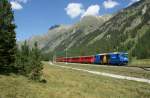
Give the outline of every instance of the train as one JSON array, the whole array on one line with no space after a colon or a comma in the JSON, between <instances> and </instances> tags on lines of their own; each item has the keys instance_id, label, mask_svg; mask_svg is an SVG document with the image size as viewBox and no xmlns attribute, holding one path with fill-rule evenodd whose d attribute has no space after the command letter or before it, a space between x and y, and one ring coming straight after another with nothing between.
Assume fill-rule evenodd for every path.
<instances>
[{"instance_id":1,"label":"train","mask_svg":"<svg viewBox=\"0 0 150 98\"><path fill-rule=\"evenodd\" d=\"M80 63L95 64L110 65L127 65L128 63L128 59L129 61L128 57L128 53L126 52L114 52L110 53L103 53L90 56L86 56L70 57L60 57L56 58L56 62L61 62L76 63Z\"/></svg>"}]
</instances>

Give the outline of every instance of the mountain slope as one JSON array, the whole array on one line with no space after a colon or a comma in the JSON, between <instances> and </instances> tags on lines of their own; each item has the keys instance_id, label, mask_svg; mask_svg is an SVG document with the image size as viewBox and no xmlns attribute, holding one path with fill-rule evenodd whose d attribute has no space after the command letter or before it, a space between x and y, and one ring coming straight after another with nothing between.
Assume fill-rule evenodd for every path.
<instances>
[{"instance_id":1,"label":"mountain slope","mask_svg":"<svg viewBox=\"0 0 150 98\"><path fill-rule=\"evenodd\" d=\"M46 34L41 36L34 36L30 39L28 41L29 45L32 46L33 46L33 45L36 40L39 44L39 48L43 50L45 53L49 52L53 52L56 48L60 47L61 50L62 48L62 51L65 47L66 49L66 45L63 44L66 44L66 40L68 44L67 46L68 48L72 47L77 43L78 39L82 39L85 35L87 35L92 32L96 29L106 21L113 16L109 15L108 15L106 16L101 17L97 16L87 16L83 18L77 23L71 26L61 25L52 26ZM69 41L70 39L70 43Z\"/></svg>"},{"instance_id":2,"label":"mountain slope","mask_svg":"<svg viewBox=\"0 0 150 98\"><path fill-rule=\"evenodd\" d=\"M87 47L91 47L93 49L94 46L96 46L93 51L95 51L97 46L99 47L98 51L104 52L115 51L129 51L130 54L137 57L138 58L144 58L150 57L150 53L148 50L150 49L149 42L148 40L143 43L141 43L143 45L139 47L142 47L147 46L147 48L136 48L140 45L140 40L142 39L150 39L149 33L150 31L150 23L149 25L150 17L150 1L146 0L144 0L134 4L130 7L120 12L110 20L107 22L97 30L96 29L95 34L93 38L86 40L86 42L89 42L90 46ZM139 54L140 50L141 51L148 55L147 56L141 57L139 56L145 54ZM94 35L90 35L88 36L92 36ZM138 53L139 55L137 55ZM146 35L148 36L145 36Z\"/></svg>"}]
</instances>

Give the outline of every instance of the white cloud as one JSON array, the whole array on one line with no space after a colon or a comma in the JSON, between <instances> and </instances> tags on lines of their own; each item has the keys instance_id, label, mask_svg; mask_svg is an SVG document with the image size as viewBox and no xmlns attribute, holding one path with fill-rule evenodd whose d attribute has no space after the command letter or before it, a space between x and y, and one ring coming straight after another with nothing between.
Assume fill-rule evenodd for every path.
<instances>
[{"instance_id":1,"label":"white cloud","mask_svg":"<svg viewBox=\"0 0 150 98\"><path fill-rule=\"evenodd\" d=\"M19 10L23 9L23 8L22 4L26 4L29 0L11 0L10 2L13 10Z\"/></svg>"},{"instance_id":2,"label":"white cloud","mask_svg":"<svg viewBox=\"0 0 150 98\"><path fill-rule=\"evenodd\" d=\"M100 6L96 4L97 5L92 5L88 7L88 8L83 14L81 17L88 16L89 15L93 15L94 16L99 15Z\"/></svg>"},{"instance_id":3,"label":"white cloud","mask_svg":"<svg viewBox=\"0 0 150 98\"><path fill-rule=\"evenodd\" d=\"M21 4L16 1L12 1L10 2L11 4L12 9L17 10L19 10L23 8Z\"/></svg>"},{"instance_id":4,"label":"white cloud","mask_svg":"<svg viewBox=\"0 0 150 98\"><path fill-rule=\"evenodd\" d=\"M131 3L130 1L129 6L136 2L139 2L141 0L131 0Z\"/></svg>"},{"instance_id":5,"label":"white cloud","mask_svg":"<svg viewBox=\"0 0 150 98\"><path fill-rule=\"evenodd\" d=\"M69 3L67 7L65 9L67 13L67 16L68 14L71 18L75 18L79 16L83 13L84 13L83 5L80 3Z\"/></svg>"},{"instance_id":6,"label":"white cloud","mask_svg":"<svg viewBox=\"0 0 150 98\"><path fill-rule=\"evenodd\" d=\"M27 0L14 0L17 2L23 3L27 3L29 1Z\"/></svg>"},{"instance_id":7,"label":"white cloud","mask_svg":"<svg viewBox=\"0 0 150 98\"><path fill-rule=\"evenodd\" d=\"M107 9L113 8L117 6L118 4L119 6L119 3L115 1L111 0L107 0L103 2L103 6Z\"/></svg>"}]
</instances>

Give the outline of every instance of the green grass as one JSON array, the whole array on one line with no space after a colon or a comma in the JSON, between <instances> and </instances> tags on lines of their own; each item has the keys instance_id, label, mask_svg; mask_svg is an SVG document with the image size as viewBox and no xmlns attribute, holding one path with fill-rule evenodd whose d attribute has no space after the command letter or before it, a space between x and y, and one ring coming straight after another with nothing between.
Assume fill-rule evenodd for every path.
<instances>
[{"instance_id":1,"label":"green grass","mask_svg":"<svg viewBox=\"0 0 150 98\"><path fill-rule=\"evenodd\" d=\"M55 63L58 64L65 66L69 66L77 68L85 69L95 71L106 72L114 74L124 75L129 76L140 78L145 78L150 79L150 69L149 71L141 68L134 67L120 66L116 66L102 65L96 65L95 67L95 64L75 64L67 63L69 64L61 63Z\"/></svg>"},{"instance_id":2,"label":"green grass","mask_svg":"<svg viewBox=\"0 0 150 98\"><path fill-rule=\"evenodd\" d=\"M143 59L141 60L133 60L130 64L129 66L133 66L144 67L149 67L150 69L150 59Z\"/></svg>"},{"instance_id":3,"label":"green grass","mask_svg":"<svg viewBox=\"0 0 150 98\"><path fill-rule=\"evenodd\" d=\"M150 84L137 82L132 81L122 80L111 78L100 76L94 75L87 73L66 69L61 68L54 66L49 66L45 63L44 69L44 73L43 78L47 79L47 83L45 84L34 82L22 76L14 75L13 74L9 76L1 75L0 76L0 98L149 98L150 96Z\"/></svg>"}]
</instances>

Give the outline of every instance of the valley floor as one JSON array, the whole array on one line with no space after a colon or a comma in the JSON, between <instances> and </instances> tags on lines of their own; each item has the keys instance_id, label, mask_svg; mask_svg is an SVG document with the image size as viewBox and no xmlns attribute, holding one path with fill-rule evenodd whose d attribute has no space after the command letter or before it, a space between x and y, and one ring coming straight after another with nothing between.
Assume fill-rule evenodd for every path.
<instances>
[{"instance_id":1,"label":"valley floor","mask_svg":"<svg viewBox=\"0 0 150 98\"><path fill-rule=\"evenodd\" d=\"M86 72L72 70L58 67L59 66L50 66L49 63L45 62L44 65L44 72L43 79L44 77L47 81L48 82L44 84L31 81L26 78L22 76L14 75L12 74L8 76L4 75L0 75L0 98L149 98L150 96L150 84L146 83L137 82L133 81L123 80L102 76L99 76L88 73L84 73ZM92 68L99 69L101 69L100 68L96 66ZM76 65L77 67L80 66L86 66L84 65ZM67 64L66 66L76 66Z\"/></svg>"}]
</instances>

